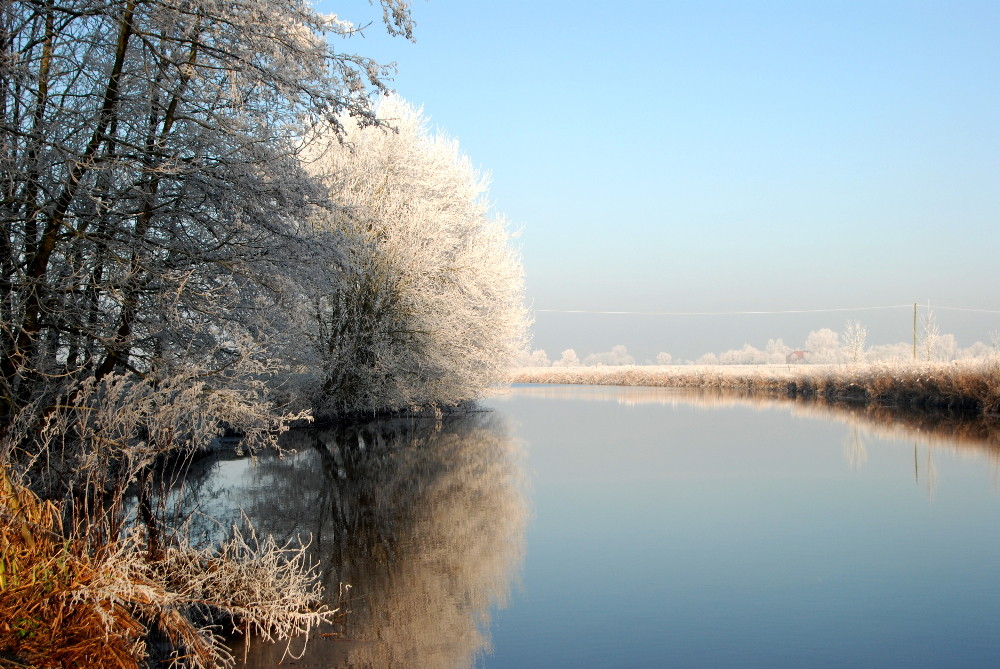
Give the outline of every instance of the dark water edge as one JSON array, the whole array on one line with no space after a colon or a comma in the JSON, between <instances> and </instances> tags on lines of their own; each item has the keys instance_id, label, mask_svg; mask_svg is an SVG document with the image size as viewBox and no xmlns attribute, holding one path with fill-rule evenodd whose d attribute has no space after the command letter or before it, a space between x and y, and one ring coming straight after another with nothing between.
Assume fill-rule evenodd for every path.
<instances>
[{"instance_id":1,"label":"dark water edge","mask_svg":"<svg viewBox=\"0 0 1000 669\"><path fill-rule=\"evenodd\" d=\"M793 414L823 419L830 419L849 424L858 425L875 432L885 434L893 433L919 435L923 438L932 437L946 442L964 445L970 448L991 451L1000 450L1000 418L983 415L977 411L958 410L940 407L924 408L880 402L865 398L817 395L782 396L738 390L705 389L691 398L692 403L704 405L735 403L756 408L789 406Z\"/></svg>"}]
</instances>

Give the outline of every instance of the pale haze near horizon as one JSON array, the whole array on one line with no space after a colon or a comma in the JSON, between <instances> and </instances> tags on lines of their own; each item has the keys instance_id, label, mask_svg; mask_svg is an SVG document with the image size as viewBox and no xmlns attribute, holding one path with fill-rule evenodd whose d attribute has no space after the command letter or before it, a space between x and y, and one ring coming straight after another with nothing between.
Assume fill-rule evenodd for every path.
<instances>
[{"instance_id":1,"label":"pale haze near horizon","mask_svg":"<svg viewBox=\"0 0 1000 669\"><path fill-rule=\"evenodd\" d=\"M475 164L493 173L490 198L521 232L528 301L536 309L533 348L544 348L553 360L570 347L582 357L623 343L640 363L664 351L683 359L780 338L800 348L810 330L842 330L848 319L867 325L870 345L910 341L913 302L932 306L942 333L954 334L963 348L1000 330L1000 292L996 259L1000 236L1000 2L752 2L490 3L431 0L413 3L416 44L386 37L378 23L338 47L399 65L393 87L459 143ZM889 306L876 310L734 315L730 312L844 309ZM636 315L558 312L562 311L659 313L722 312L732 315ZM320 2L321 12L349 9L332 2Z\"/></svg>"}]
</instances>

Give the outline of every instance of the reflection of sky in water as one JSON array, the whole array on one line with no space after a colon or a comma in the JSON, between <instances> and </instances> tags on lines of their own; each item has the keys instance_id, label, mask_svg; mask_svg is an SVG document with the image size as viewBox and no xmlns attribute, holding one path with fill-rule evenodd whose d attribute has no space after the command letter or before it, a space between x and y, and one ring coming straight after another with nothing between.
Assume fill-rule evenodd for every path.
<instances>
[{"instance_id":1,"label":"reflection of sky in water","mask_svg":"<svg viewBox=\"0 0 1000 669\"><path fill-rule=\"evenodd\" d=\"M174 490L168 508L177 510L178 515L190 521L194 525L196 541L212 543L228 534L232 525L240 522L240 507L245 497L240 492L252 470L254 462L249 458L240 458L228 454L222 455L216 454L195 463L183 481L183 486Z\"/></svg>"},{"instance_id":2,"label":"reflection of sky in water","mask_svg":"<svg viewBox=\"0 0 1000 669\"><path fill-rule=\"evenodd\" d=\"M237 503L245 506L260 530L286 536L309 535L331 593L345 580L356 586L343 642L318 637L296 667L434 667L460 669L471 661L483 668L718 666L995 666L1000 660L1000 642L990 627L1000 608L1000 501L996 447L965 436L965 427L871 423L860 408L829 410L810 404L741 399L731 395L671 389L521 386L486 403L495 411L442 422L396 420L350 431L300 432L293 457L218 461L188 482L204 513L233 520ZM251 667L274 667L279 656L259 647ZM517 583L509 608L503 607L512 581Z\"/></svg>"},{"instance_id":3,"label":"reflection of sky in water","mask_svg":"<svg viewBox=\"0 0 1000 669\"><path fill-rule=\"evenodd\" d=\"M1000 502L993 451L901 428L867 425L854 418L823 419L819 411L789 404L722 401L673 390L524 387L489 402L512 419L518 436L528 443L534 521L529 525L523 589L493 625L495 655L481 663L486 667L825 666L994 666L1000 659L1000 644L990 623L1000 611Z\"/></svg>"}]
</instances>

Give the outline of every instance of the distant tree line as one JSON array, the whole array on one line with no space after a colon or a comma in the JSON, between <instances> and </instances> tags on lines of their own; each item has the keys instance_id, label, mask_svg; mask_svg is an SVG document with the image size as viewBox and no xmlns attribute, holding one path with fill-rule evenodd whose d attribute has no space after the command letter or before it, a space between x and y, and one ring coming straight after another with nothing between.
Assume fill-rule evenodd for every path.
<instances>
[{"instance_id":1,"label":"distant tree line","mask_svg":"<svg viewBox=\"0 0 1000 669\"><path fill-rule=\"evenodd\" d=\"M911 342L875 345L869 345L867 328L858 321L849 321L841 333L825 327L809 332L801 348L793 348L780 339L769 339L762 350L746 343L742 348L729 350L719 353L706 353L693 360L676 359L669 353L660 351L655 360L647 360L640 364L668 365L687 364L707 365L724 364L750 364L825 363L854 364L868 362L920 361L924 362L983 359L1000 356L1000 333L993 333L990 345L979 341L965 348L959 347L954 334L941 334L933 313L929 310L921 322L916 346ZM621 366L638 364L625 345L616 345L609 351L589 354L581 361L575 349L565 349L557 360L551 360L543 349L522 352L518 362L521 367Z\"/></svg>"}]
</instances>

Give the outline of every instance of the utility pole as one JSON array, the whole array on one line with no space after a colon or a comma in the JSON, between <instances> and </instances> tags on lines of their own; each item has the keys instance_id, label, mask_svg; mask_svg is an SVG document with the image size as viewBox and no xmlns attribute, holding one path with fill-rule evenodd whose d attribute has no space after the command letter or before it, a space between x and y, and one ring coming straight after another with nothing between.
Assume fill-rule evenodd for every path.
<instances>
[{"instance_id":1,"label":"utility pole","mask_svg":"<svg viewBox=\"0 0 1000 669\"><path fill-rule=\"evenodd\" d=\"M913 303L913 360L915 361L917 358L917 303Z\"/></svg>"}]
</instances>

